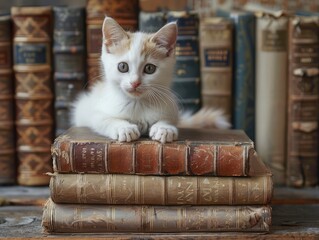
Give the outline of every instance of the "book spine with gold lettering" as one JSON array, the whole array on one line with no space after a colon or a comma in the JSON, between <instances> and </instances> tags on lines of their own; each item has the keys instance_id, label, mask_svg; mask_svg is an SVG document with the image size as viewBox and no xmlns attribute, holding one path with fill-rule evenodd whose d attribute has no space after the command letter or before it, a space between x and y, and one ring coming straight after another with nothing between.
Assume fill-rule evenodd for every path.
<instances>
[{"instance_id":1,"label":"book spine with gold lettering","mask_svg":"<svg viewBox=\"0 0 319 240\"><path fill-rule=\"evenodd\" d=\"M22 185L45 185L49 183L49 177L44 174L52 169L52 164L50 152L50 148L53 138L53 97L54 99L51 62L51 50L52 12L51 7L12 7L11 11L13 22L13 64L15 79L15 95L16 117L17 146L18 164L18 183Z\"/></svg>"},{"instance_id":2,"label":"book spine with gold lettering","mask_svg":"<svg viewBox=\"0 0 319 240\"><path fill-rule=\"evenodd\" d=\"M135 31L138 27L138 15L139 11L138 6L138 0L114 0L106 1L92 0L88 0L86 6L87 44L87 63L88 85L91 86L95 82L100 80L104 76L103 67L100 61L102 42L102 26L105 15L113 18L126 30Z\"/></svg>"},{"instance_id":3,"label":"book spine with gold lettering","mask_svg":"<svg viewBox=\"0 0 319 240\"><path fill-rule=\"evenodd\" d=\"M56 122L55 127L55 134L56 136L67 130L71 126L70 117L70 111L72 102L74 101L78 93L85 88L86 84L85 62L86 58L85 39L85 12L83 7L54 7L53 10L54 21L53 34L54 71L55 103L55 118Z\"/></svg>"},{"instance_id":4,"label":"book spine with gold lettering","mask_svg":"<svg viewBox=\"0 0 319 240\"><path fill-rule=\"evenodd\" d=\"M51 198L55 203L75 203L98 204L109 204L138 205L142 204L151 205L251 205L260 205L269 204L272 196L272 179L270 175L255 177L223 177L201 176L147 176L116 174L62 174L56 173L52 175L50 184Z\"/></svg>"},{"instance_id":5,"label":"book spine with gold lettering","mask_svg":"<svg viewBox=\"0 0 319 240\"><path fill-rule=\"evenodd\" d=\"M233 75L232 71L233 59L233 24L230 19L215 17L206 17L200 20L200 47L201 69L201 85L202 107L213 107L222 110L231 121L232 113L231 115L232 107L232 83Z\"/></svg>"},{"instance_id":6,"label":"book spine with gold lettering","mask_svg":"<svg viewBox=\"0 0 319 240\"><path fill-rule=\"evenodd\" d=\"M199 21L198 15L194 13L182 11L170 11L167 15L167 21L170 22L176 21L178 25L178 34L175 51L176 57L176 61L174 75L172 83L172 89L176 94L181 105L182 110L190 113L194 113L200 109L201 105L200 71L198 31Z\"/></svg>"},{"instance_id":7,"label":"book spine with gold lettering","mask_svg":"<svg viewBox=\"0 0 319 240\"><path fill-rule=\"evenodd\" d=\"M214 206L172 206L128 205L106 205L72 204L58 204L49 199L44 207L42 222L42 226L45 231L51 233L121 233L125 232L134 233L148 233L211 232L268 232L271 224L271 207L268 205L224 206L226 205Z\"/></svg>"},{"instance_id":8,"label":"book spine with gold lettering","mask_svg":"<svg viewBox=\"0 0 319 240\"><path fill-rule=\"evenodd\" d=\"M319 131L319 72L319 17L311 16L306 17L294 17L289 20L289 48L288 55L289 59L288 68L288 97L287 142L287 185L297 187L314 186L318 183Z\"/></svg>"},{"instance_id":9,"label":"book spine with gold lettering","mask_svg":"<svg viewBox=\"0 0 319 240\"><path fill-rule=\"evenodd\" d=\"M12 67L12 40L11 36L12 22L10 15L0 16L0 184L12 184L16 182L16 167L15 144L15 137L14 114L14 91Z\"/></svg>"}]
</instances>

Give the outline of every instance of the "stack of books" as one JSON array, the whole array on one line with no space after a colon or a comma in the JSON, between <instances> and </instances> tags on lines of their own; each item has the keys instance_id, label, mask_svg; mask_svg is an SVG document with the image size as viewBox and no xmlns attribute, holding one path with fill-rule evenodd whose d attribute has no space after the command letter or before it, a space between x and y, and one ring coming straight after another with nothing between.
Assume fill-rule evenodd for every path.
<instances>
[{"instance_id":1,"label":"stack of books","mask_svg":"<svg viewBox=\"0 0 319 240\"><path fill-rule=\"evenodd\" d=\"M128 143L121 143L96 134L87 128L73 127L56 139L52 147L52 153L54 172L51 177L50 187L51 195L44 208L42 224L45 231L51 233L147 233L228 232L268 232L271 224L271 209L270 204L273 187L271 173L259 158L254 148L254 143L242 130L179 129L179 141L163 144L144 138Z\"/></svg>"}]
</instances>

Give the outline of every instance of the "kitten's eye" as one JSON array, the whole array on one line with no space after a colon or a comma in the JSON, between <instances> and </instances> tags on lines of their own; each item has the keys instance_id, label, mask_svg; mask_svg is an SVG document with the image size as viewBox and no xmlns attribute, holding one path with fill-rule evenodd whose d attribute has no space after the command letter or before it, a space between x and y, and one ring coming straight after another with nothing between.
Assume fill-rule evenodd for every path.
<instances>
[{"instance_id":1,"label":"kitten's eye","mask_svg":"<svg viewBox=\"0 0 319 240\"><path fill-rule=\"evenodd\" d=\"M156 66L152 64L146 64L144 68L144 73L149 74L153 74L155 72L156 68Z\"/></svg>"},{"instance_id":2,"label":"kitten's eye","mask_svg":"<svg viewBox=\"0 0 319 240\"><path fill-rule=\"evenodd\" d=\"M125 73L129 71L129 67L127 63L125 62L120 62L118 65L118 70L123 73Z\"/></svg>"}]
</instances>

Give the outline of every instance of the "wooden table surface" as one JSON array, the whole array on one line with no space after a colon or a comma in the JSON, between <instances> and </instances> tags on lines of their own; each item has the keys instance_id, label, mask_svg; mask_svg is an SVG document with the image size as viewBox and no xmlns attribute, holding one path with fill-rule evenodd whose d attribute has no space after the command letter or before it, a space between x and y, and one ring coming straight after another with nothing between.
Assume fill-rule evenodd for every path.
<instances>
[{"instance_id":1,"label":"wooden table surface","mask_svg":"<svg viewBox=\"0 0 319 240\"><path fill-rule=\"evenodd\" d=\"M0 238L22 239L41 238L46 239L50 238L57 239L64 239L68 238L79 239L172 239L267 239L319 239L319 188L303 189L275 188L274 195L272 205L273 211L272 216L273 222L270 233L265 234L255 233L202 233L180 234L92 234L69 234L49 235L42 232L41 224L42 210L42 205L49 195L49 188L0 187L0 212Z\"/></svg>"}]
</instances>

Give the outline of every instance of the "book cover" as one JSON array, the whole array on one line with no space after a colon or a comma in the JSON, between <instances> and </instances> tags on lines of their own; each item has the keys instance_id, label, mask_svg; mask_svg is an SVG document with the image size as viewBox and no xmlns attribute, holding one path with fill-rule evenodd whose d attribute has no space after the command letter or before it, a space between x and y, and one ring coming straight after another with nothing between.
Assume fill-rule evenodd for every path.
<instances>
[{"instance_id":1,"label":"book cover","mask_svg":"<svg viewBox=\"0 0 319 240\"><path fill-rule=\"evenodd\" d=\"M51 176L50 188L51 192L51 199L56 203L116 204L121 205L139 205L143 204L148 205L220 205L260 205L269 204L272 196L272 180L270 175L255 177L223 177L201 176L149 176L114 174L62 174L56 173ZM266 175L268 169L264 169Z\"/></svg>"},{"instance_id":2,"label":"book cover","mask_svg":"<svg viewBox=\"0 0 319 240\"><path fill-rule=\"evenodd\" d=\"M50 149L53 139L53 118L53 83L51 75L52 71L51 64L52 13L52 8L43 6L45 7L11 7L11 13L13 20L13 64L15 79L15 99L16 121L18 167L18 183L22 185L45 185L49 183L49 177L45 173L52 170L52 161L50 157Z\"/></svg>"},{"instance_id":3,"label":"book cover","mask_svg":"<svg viewBox=\"0 0 319 240\"><path fill-rule=\"evenodd\" d=\"M201 85L202 107L211 107L222 110L230 121L232 116L231 112L232 106L232 82L233 76L232 72L233 58L233 24L230 19L215 17L206 17L200 20L200 52L201 64L200 62L201 70Z\"/></svg>"},{"instance_id":4,"label":"book cover","mask_svg":"<svg viewBox=\"0 0 319 240\"><path fill-rule=\"evenodd\" d=\"M256 176L265 175L264 171L259 171L261 164L254 149L254 144L243 131L239 130L186 129L179 129L179 139L172 143L163 144L146 138L142 138L136 141L128 143L123 143L112 140L97 134L85 127L73 127L57 138L52 146L52 155L54 168L54 172L67 173L112 173L131 174L154 175L202 175L225 176Z\"/></svg>"},{"instance_id":5,"label":"book cover","mask_svg":"<svg viewBox=\"0 0 319 240\"><path fill-rule=\"evenodd\" d=\"M12 36L11 38L12 21L10 16L11 15L8 14L0 16L0 185L5 184L12 184L16 182L16 167L15 144L14 110L14 92L12 66Z\"/></svg>"},{"instance_id":6,"label":"book cover","mask_svg":"<svg viewBox=\"0 0 319 240\"><path fill-rule=\"evenodd\" d=\"M176 60L174 75L171 87L178 99L182 111L194 113L200 109L201 105L200 78L200 70L198 38L198 30L199 22L198 15L195 13L182 11L178 12L174 11L167 12L167 22L177 21L178 29L178 33L175 50Z\"/></svg>"},{"instance_id":7,"label":"book cover","mask_svg":"<svg viewBox=\"0 0 319 240\"><path fill-rule=\"evenodd\" d=\"M289 59L288 68L288 94L287 139L287 185L297 187L314 186L318 183L319 131L318 125L319 121L319 39L318 35L319 29L319 16L299 17L300 16L289 19L289 51L288 55Z\"/></svg>"},{"instance_id":8,"label":"book cover","mask_svg":"<svg viewBox=\"0 0 319 240\"><path fill-rule=\"evenodd\" d=\"M85 82L86 78L85 67L86 54L85 43L85 9L81 7L53 7L53 14L54 21L53 32L53 42L54 66L55 110L55 134L56 136L67 130L71 126L70 119L70 109L72 101L74 101L78 93L83 90L86 84Z\"/></svg>"},{"instance_id":9,"label":"book cover","mask_svg":"<svg viewBox=\"0 0 319 240\"><path fill-rule=\"evenodd\" d=\"M184 232L268 232L271 224L271 207L267 205L247 206L162 206L136 205L100 205L78 204L57 204L49 199L44 207L42 222L42 226L45 231L51 233L119 233L123 232L138 233L164 233L173 232L177 233Z\"/></svg>"},{"instance_id":10,"label":"book cover","mask_svg":"<svg viewBox=\"0 0 319 240\"><path fill-rule=\"evenodd\" d=\"M219 9L217 12L217 16L230 18L234 24L234 49L233 74L232 97L232 127L235 129L243 129L249 137L253 140L255 139L255 17L253 13L236 10L232 10L228 11Z\"/></svg>"},{"instance_id":11,"label":"book cover","mask_svg":"<svg viewBox=\"0 0 319 240\"><path fill-rule=\"evenodd\" d=\"M256 149L258 153L262 158L270 167L274 175L274 183L278 185L283 185L286 181L285 177L286 161L285 150L286 152L286 126L287 122L286 118L287 112L287 85L288 49L287 45L288 37L288 18L281 12L263 12L256 18L256 130L255 134Z\"/></svg>"}]
</instances>

